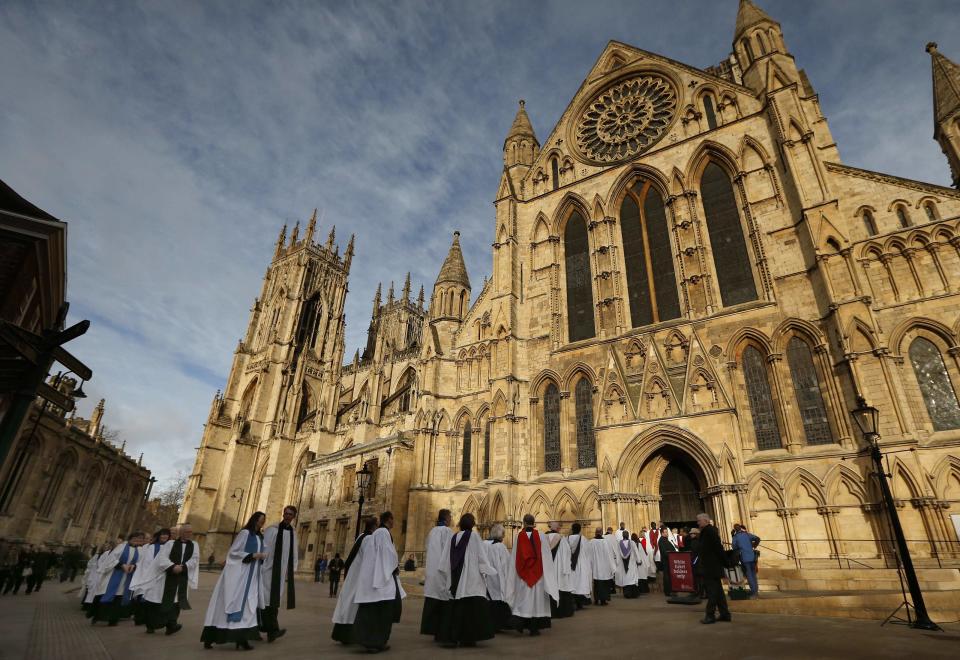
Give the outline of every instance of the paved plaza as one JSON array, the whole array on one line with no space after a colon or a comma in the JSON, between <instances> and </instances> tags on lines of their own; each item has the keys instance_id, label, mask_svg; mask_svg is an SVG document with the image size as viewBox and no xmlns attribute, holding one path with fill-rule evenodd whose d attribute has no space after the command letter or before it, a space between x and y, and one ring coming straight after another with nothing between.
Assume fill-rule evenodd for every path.
<instances>
[{"instance_id":1,"label":"paved plaza","mask_svg":"<svg viewBox=\"0 0 960 660\"><path fill-rule=\"evenodd\" d=\"M667 605L659 595L649 595L629 602L617 597L607 608L594 608L557 623L538 640L509 633L474 648L454 652L438 647L418 633L422 599L412 597L404 601L403 621L394 628L390 650L384 657L423 660L442 656L461 657L496 654L506 657L545 655L562 658L648 658L650 642L671 647L673 657L735 658L741 660L752 658L845 658L960 658L960 624L949 625L943 633L928 633L897 626L880 627L876 622L837 619L734 613L734 623L703 626L697 622L702 610L678 605ZM216 574L201 573L201 589L190 597L195 608L182 616L183 630L170 638L161 634L150 636L127 621L112 629L101 623L93 628L80 612L77 592L67 593L69 586L49 581L39 594L0 597L0 657L4 660L45 660L67 658L71 660L146 660L232 657L237 651L225 645L206 652L199 641L202 619ZM340 646L329 639L334 600L327 597L327 585L300 581L297 591L298 608L291 612L281 611L281 621L289 633L273 644L261 643L246 658L353 658L367 655L358 649Z\"/></svg>"}]
</instances>

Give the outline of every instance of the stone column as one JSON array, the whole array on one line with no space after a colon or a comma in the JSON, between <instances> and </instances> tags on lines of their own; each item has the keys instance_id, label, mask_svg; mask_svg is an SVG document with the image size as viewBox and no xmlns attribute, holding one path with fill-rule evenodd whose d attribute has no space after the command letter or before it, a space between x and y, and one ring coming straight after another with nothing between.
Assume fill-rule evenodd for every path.
<instances>
[{"instance_id":1,"label":"stone column","mask_svg":"<svg viewBox=\"0 0 960 660\"><path fill-rule=\"evenodd\" d=\"M799 555L799 548L797 542L797 537L794 520L798 513L796 509L785 508L777 508L777 514L781 519L783 523L785 538L787 542L787 546L797 568L801 568L801 561Z\"/></svg>"},{"instance_id":2,"label":"stone column","mask_svg":"<svg viewBox=\"0 0 960 660\"><path fill-rule=\"evenodd\" d=\"M837 517L839 513L839 509L834 507L822 506L817 508L817 513L824 517L824 523L827 531L829 544L831 549L830 558L838 559L846 556L845 550L840 539L840 533L837 521Z\"/></svg>"}]
</instances>

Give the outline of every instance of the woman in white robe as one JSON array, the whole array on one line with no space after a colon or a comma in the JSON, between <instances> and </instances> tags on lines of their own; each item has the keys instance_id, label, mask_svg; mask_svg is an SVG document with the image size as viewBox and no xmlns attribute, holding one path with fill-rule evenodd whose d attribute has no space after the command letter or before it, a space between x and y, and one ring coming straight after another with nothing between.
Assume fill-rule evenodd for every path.
<instances>
[{"instance_id":1,"label":"woman in white robe","mask_svg":"<svg viewBox=\"0 0 960 660\"><path fill-rule=\"evenodd\" d=\"M520 632L527 628L532 636L540 635L540 629L551 628L550 611L550 600L559 600L559 595L556 572L548 540L545 535L534 528L535 518L530 514L525 514L523 520L524 526L518 535L513 547L511 562L512 596L511 605L513 616L512 623L514 628Z\"/></svg>"},{"instance_id":2,"label":"woman in white robe","mask_svg":"<svg viewBox=\"0 0 960 660\"><path fill-rule=\"evenodd\" d=\"M439 623L450 600L450 593L443 588L443 580L439 570L440 565L448 556L448 544L453 533L450 528L451 522L451 513L449 509L441 509L438 514L437 523L428 534L425 546L424 586L423 590L424 600L420 630L420 634L435 636L437 632Z\"/></svg>"},{"instance_id":3,"label":"woman in white robe","mask_svg":"<svg viewBox=\"0 0 960 660\"><path fill-rule=\"evenodd\" d=\"M510 630L512 612L509 604L511 597L509 590L512 584L510 568L511 557L510 552L502 542L505 531L502 525L494 524L488 534L488 540L484 542L488 563L495 569L495 573L484 575L491 617L496 632Z\"/></svg>"},{"instance_id":4,"label":"woman in white robe","mask_svg":"<svg viewBox=\"0 0 960 660\"><path fill-rule=\"evenodd\" d=\"M84 590L81 591L82 609L86 612L88 617L92 616L91 611L91 606L95 597L100 575L98 569L98 562L104 554L109 552L113 547L106 543L95 549L87 563L85 572L83 577L84 583Z\"/></svg>"},{"instance_id":5,"label":"woman in white robe","mask_svg":"<svg viewBox=\"0 0 960 660\"><path fill-rule=\"evenodd\" d=\"M357 537L344 565L344 583L340 591L332 619L334 626L331 637L343 644L352 644L352 628L359 606L355 599L359 579L359 570L350 571L353 566L362 566L365 552L372 552L372 543L368 540L377 526L377 518L369 517L364 520L364 531Z\"/></svg>"},{"instance_id":6,"label":"woman in white robe","mask_svg":"<svg viewBox=\"0 0 960 660\"><path fill-rule=\"evenodd\" d=\"M443 586L453 598L449 605L442 610L441 622L435 636L435 640L447 646L474 647L477 642L494 638L494 629L487 603L485 576L495 574L496 570L488 561L482 540L474 530L476 518L470 513L465 513L457 524L460 530L448 542L448 550L438 566L443 582Z\"/></svg>"},{"instance_id":7,"label":"woman in white robe","mask_svg":"<svg viewBox=\"0 0 960 660\"><path fill-rule=\"evenodd\" d=\"M637 562L638 554L636 545L630 540L628 532L623 531L618 546L618 553L615 577L616 585L620 587L625 598L630 599L637 598L639 594L637 584L639 576L637 569Z\"/></svg>"},{"instance_id":8,"label":"woman in white robe","mask_svg":"<svg viewBox=\"0 0 960 660\"><path fill-rule=\"evenodd\" d=\"M559 532L560 526L558 522L551 522L546 536L548 540L556 574L559 598L551 601L551 619L567 618L573 616L576 610L572 587L572 574L570 549L569 545Z\"/></svg>"},{"instance_id":9,"label":"woman in white robe","mask_svg":"<svg viewBox=\"0 0 960 660\"><path fill-rule=\"evenodd\" d=\"M118 544L111 552L104 555L98 563L98 570L100 575L97 593L93 606L92 623L99 621L107 621L109 626L117 626L120 619L127 618L131 615L132 594L130 586L140 555L140 547L146 539L139 531L130 534L126 543Z\"/></svg>"},{"instance_id":10,"label":"woman in white robe","mask_svg":"<svg viewBox=\"0 0 960 660\"><path fill-rule=\"evenodd\" d=\"M130 585L135 603L134 608L134 625L142 625L146 623L143 596L145 584L153 577L149 567L163 546L171 538L171 529L163 528L155 533L151 542L141 547L140 552L140 559ZM147 632L154 632L148 628Z\"/></svg>"},{"instance_id":11,"label":"woman in white robe","mask_svg":"<svg viewBox=\"0 0 960 660\"><path fill-rule=\"evenodd\" d=\"M571 568L570 584L577 610L590 603L593 576L592 575L591 551L589 549L589 541L580 534L581 528L580 523L573 523L571 534L565 539L570 550Z\"/></svg>"},{"instance_id":12,"label":"woman in white robe","mask_svg":"<svg viewBox=\"0 0 960 660\"><path fill-rule=\"evenodd\" d=\"M260 567L265 556L261 532L266 518L264 512L255 512L237 535L228 551L225 564L211 596L206 613L201 640L208 649L214 644L234 642L238 649L250 649L249 640L260 640L256 610L263 607L264 601L260 576Z\"/></svg>"},{"instance_id":13,"label":"woman in white robe","mask_svg":"<svg viewBox=\"0 0 960 660\"><path fill-rule=\"evenodd\" d=\"M616 568L615 561L608 542L604 537L601 528L596 528L595 537L589 543L591 561L593 585L593 597L595 605L607 605L610 598L610 584L614 577Z\"/></svg>"}]
</instances>

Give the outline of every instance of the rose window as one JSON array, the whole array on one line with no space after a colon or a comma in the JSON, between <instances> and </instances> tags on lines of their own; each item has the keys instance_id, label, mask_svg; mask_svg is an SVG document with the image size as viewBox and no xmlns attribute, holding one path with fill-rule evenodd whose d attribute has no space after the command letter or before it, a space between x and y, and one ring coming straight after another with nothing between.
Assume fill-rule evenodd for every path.
<instances>
[{"instance_id":1,"label":"rose window","mask_svg":"<svg viewBox=\"0 0 960 660\"><path fill-rule=\"evenodd\" d=\"M584 111L576 128L575 134L577 145L584 155L597 162L610 163L621 161L640 154L660 139L673 118L677 105L677 94L673 85L664 77L654 74L645 74L619 83L601 93Z\"/></svg>"}]
</instances>

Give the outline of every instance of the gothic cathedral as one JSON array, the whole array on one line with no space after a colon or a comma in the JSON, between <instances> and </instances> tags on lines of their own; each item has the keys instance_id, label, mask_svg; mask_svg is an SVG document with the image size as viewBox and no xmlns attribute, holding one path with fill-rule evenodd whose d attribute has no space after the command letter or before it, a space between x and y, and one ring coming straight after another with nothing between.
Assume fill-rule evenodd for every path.
<instances>
[{"instance_id":1,"label":"gothic cathedral","mask_svg":"<svg viewBox=\"0 0 960 660\"><path fill-rule=\"evenodd\" d=\"M593 527L624 521L633 531L655 520L682 526L707 510L723 530L741 521L784 557L884 559L890 538L864 443L849 414L861 396L880 411L880 427L901 517L916 558L956 555L960 497L960 195L956 190L843 165L812 84L788 50L779 24L749 0L740 0L731 55L703 70L618 42L610 42L542 145L521 103L503 146L503 173L496 195L491 278L473 291L456 233L429 298L411 296L409 276L401 291L376 292L365 349L344 363L344 303L355 242L340 256L332 231L324 244L315 239L316 213L302 235L281 233L224 390L213 400L181 517L192 522L207 555L222 559L236 529L257 509L276 517L284 504L298 504L301 566L349 548L357 521L357 470L370 472L364 511L393 510L398 523L393 536L402 553L420 552L438 507L474 512L483 530L494 522L516 527L523 514ZM960 186L960 68L931 45L935 137L947 157L955 186Z\"/></svg>"}]
</instances>

